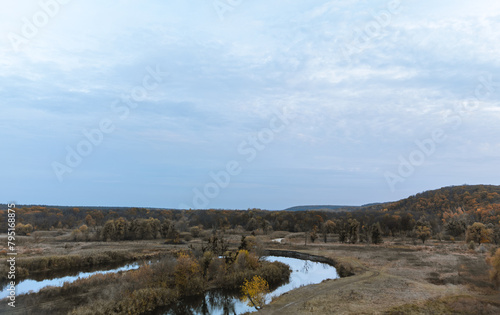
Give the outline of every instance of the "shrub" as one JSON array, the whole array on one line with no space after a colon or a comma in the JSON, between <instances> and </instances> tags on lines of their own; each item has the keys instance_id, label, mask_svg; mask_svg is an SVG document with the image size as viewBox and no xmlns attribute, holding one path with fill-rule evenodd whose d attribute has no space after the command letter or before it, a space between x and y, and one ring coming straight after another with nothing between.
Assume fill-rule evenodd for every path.
<instances>
[{"instance_id":1,"label":"shrub","mask_svg":"<svg viewBox=\"0 0 500 315\"><path fill-rule=\"evenodd\" d=\"M195 227L191 227L190 230L191 235L196 238L197 237L199 237L202 231L202 229L198 226L193 226Z\"/></svg>"},{"instance_id":2,"label":"shrub","mask_svg":"<svg viewBox=\"0 0 500 315\"><path fill-rule=\"evenodd\" d=\"M468 247L470 250L474 250L475 249L475 245L474 241L471 240L469 243Z\"/></svg>"},{"instance_id":3,"label":"shrub","mask_svg":"<svg viewBox=\"0 0 500 315\"><path fill-rule=\"evenodd\" d=\"M215 258L210 261L207 272L207 278L210 280L214 281L215 285L219 287L223 287L224 285L225 278L226 272L226 264L224 259L216 258Z\"/></svg>"},{"instance_id":4,"label":"shrub","mask_svg":"<svg viewBox=\"0 0 500 315\"><path fill-rule=\"evenodd\" d=\"M248 270L246 269L254 270L258 268L259 264L258 259L255 255L256 254L250 253L246 250L239 250L235 261L233 265L233 267L236 272L241 271Z\"/></svg>"},{"instance_id":5,"label":"shrub","mask_svg":"<svg viewBox=\"0 0 500 315\"><path fill-rule=\"evenodd\" d=\"M175 277L175 284L177 289L181 295L195 295L204 292L204 280L202 274L202 270L198 262L191 256L185 253L181 253L178 258L174 273Z\"/></svg>"},{"instance_id":6,"label":"shrub","mask_svg":"<svg viewBox=\"0 0 500 315\"><path fill-rule=\"evenodd\" d=\"M33 226L30 224L26 224L18 223L15 228L16 228L16 233L19 235L30 235L30 234L33 230Z\"/></svg>"},{"instance_id":7,"label":"shrub","mask_svg":"<svg viewBox=\"0 0 500 315\"><path fill-rule=\"evenodd\" d=\"M283 263L279 262L262 262L262 265L258 272L259 275L265 279L268 283L272 285L276 285L288 279L291 273L289 266Z\"/></svg>"}]
</instances>

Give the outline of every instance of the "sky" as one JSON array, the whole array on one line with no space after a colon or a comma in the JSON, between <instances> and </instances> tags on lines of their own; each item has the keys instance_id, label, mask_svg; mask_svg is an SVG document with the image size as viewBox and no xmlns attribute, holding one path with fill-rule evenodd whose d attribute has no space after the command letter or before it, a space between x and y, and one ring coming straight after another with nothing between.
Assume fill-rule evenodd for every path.
<instances>
[{"instance_id":1,"label":"sky","mask_svg":"<svg viewBox=\"0 0 500 315\"><path fill-rule=\"evenodd\" d=\"M280 209L298 205L358 205L402 199L426 190L461 184L500 184L500 57L500 1L438 1L404 0L376 1L336 0L212 0L130 1L62 0L12 1L0 0L0 175L0 203L90 206L129 206L167 208Z\"/></svg>"}]
</instances>

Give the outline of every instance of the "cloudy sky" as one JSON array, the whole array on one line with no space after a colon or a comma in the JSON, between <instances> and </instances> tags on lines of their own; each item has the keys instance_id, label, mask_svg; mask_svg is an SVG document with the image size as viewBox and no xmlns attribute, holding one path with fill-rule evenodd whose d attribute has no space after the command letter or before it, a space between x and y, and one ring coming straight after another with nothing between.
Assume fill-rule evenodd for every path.
<instances>
[{"instance_id":1,"label":"cloudy sky","mask_svg":"<svg viewBox=\"0 0 500 315\"><path fill-rule=\"evenodd\" d=\"M396 200L429 189L462 184L499 184L500 154L500 2L451 0L433 1L222 0L120 1L72 0L1 1L0 24L0 201L24 204L168 207L174 208L281 209L294 205L317 204L359 205L372 202Z\"/></svg>"}]
</instances>

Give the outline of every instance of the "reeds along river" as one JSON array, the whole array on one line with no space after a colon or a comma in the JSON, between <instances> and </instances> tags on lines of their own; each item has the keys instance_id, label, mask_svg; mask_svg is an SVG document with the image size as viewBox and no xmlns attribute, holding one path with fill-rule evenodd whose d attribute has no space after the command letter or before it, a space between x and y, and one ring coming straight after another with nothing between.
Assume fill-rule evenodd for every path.
<instances>
[{"instance_id":1,"label":"reeds along river","mask_svg":"<svg viewBox=\"0 0 500 315\"><path fill-rule=\"evenodd\" d=\"M185 298L180 300L173 306L156 310L156 314L176 315L181 314L240 314L255 309L239 299L241 293L219 290L210 290L206 294L195 297ZM268 303L275 297L301 286L319 283L326 279L334 279L339 277L336 269L328 264L316 262L309 260L277 256L267 256L262 258L268 262L278 261L289 265L292 272L288 282L277 287L270 289L273 291L266 296L266 302ZM90 271L48 279L38 281L33 278L24 280L17 284L16 289L16 295L32 292L37 292L41 289L48 286L61 286L66 282L72 282L80 278L86 278L98 273L112 273L140 268L138 263L124 265L115 269ZM8 294L7 286L5 286L0 293L0 299L6 298Z\"/></svg>"}]
</instances>

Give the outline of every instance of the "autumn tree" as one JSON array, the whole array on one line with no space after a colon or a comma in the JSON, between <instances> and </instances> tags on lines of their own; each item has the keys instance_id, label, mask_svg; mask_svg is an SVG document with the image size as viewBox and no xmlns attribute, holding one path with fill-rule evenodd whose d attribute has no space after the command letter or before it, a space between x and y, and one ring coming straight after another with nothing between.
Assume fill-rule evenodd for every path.
<instances>
[{"instance_id":1,"label":"autumn tree","mask_svg":"<svg viewBox=\"0 0 500 315\"><path fill-rule=\"evenodd\" d=\"M259 224L257 220L255 218L251 218L248 222L246 226L246 230L249 231L253 231L259 228Z\"/></svg>"},{"instance_id":2,"label":"autumn tree","mask_svg":"<svg viewBox=\"0 0 500 315\"><path fill-rule=\"evenodd\" d=\"M228 245L224 238L224 234L222 231L218 231L214 229L211 236L208 238L207 243L206 245L202 247L203 252L204 251L210 251L218 255L222 255L227 251L228 247Z\"/></svg>"},{"instance_id":3,"label":"autumn tree","mask_svg":"<svg viewBox=\"0 0 500 315\"><path fill-rule=\"evenodd\" d=\"M431 224L424 218L426 217L421 217L416 223L414 229L414 236L419 239L422 240L422 243L425 244L425 241L430 238L432 234L431 231Z\"/></svg>"},{"instance_id":4,"label":"autumn tree","mask_svg":"<svg viewBox=\"0 0 500 315\"><path fill-rule=\"evenodd\" d=\"M401 218L401 229L406 232L410 232L413 230L416 223L415 219L413 217L410 213L405 213Z\"/></svg>"},{"instance_id":5,"label":"autumn tree","mask_svg":"<svg viewBox=\"0 0 500 315\"><path fill-rule=\"evenodd\" d=\"M124 240L128 232L129 226L129 222L122 217L121 217L116 220L114 220L114 225L115 227L114 232L114 236L113 238L117 240Z\"/></svg>"},{"instance_id":6,"label":"autumn tree","mask_svg":"<svg viewBox=\"0 0 500 315\"><path fill-rule=\"evenodd\" d=\"M479 222L476 222L467 228L466 235L466 241L468 242L472 241L479 244L483 243L488 242L490 241L490 237L491 231L487 229L485 225L484 224Z\"/></svg>"},{"instance_id":7,"label":"autumn tree","mask_svg":"<svg viewBox=\"0 0 500 315\"><path fill-rule=\"evenodd\" d=\"M464 217L455 217L457 216L450 218L446 224L445 223L445 228L448 234L454 237L458 237L464 234L467 228L467 223Z\"/></svg>"},{"instance_id":8,"label":"autumn tree","mask_svg":"<svg viewBox=\"0 0 500 315\"><path fill-rule=\"evenodd\" d=\"M376 222L378 223L374 223L371 228L371 240L373 244L377 244L382 243L382 232L380 227L380 223Z\"/></svg>"},{"instance_id":9,"label":"autumn tree","mask_svg":"<svg viewBox=\"0 0 500 315\"><path fill-rule=\"evenodd\" d=\"M266 235L272 230L272 226L270 222L269 221L264 219L263 221L262 219L262 223L261 226L264 233Z\"/></svg>"},{"instance_id":10,"label":"autumn tree","mask_svg":"<svg viewBox=\"0 0 500 315\"><path fill-rule=\"evenodd\" d=\"M17 234L22 235L30 235L30 234L33 230L33 226L30 224L26 224L18 223L15 228L17 233Z\"/></svg>"},{"instance_id":11,"label":"autumn tree","mask_svg":"<svg viewBox=\"0 0 500 315\"><path fill-rule=\"evenodd\" d=\"M190 232L193 237L195 237L195 238L200 236L202 229L198 226L194 226L190 228Z\"/></svg>"},{"instance_id":12,"label":"autumn tree","mask_svg":"<svg viewBox=\"0 0 500 315\"><path fill-rule=\"evenodd\" d=\"M310 236L310 238L312 242L313 244L318 237L317 232L317 227L315 224L314 226L309 236Z\"/></svg>"},{"instance_id":13,"label":"autumn tree","mask_svg":"<svg viewBox=\"0 0 500 315\"><path fill-rule=\"evenodd\" d=\"M500 242L500 225L494 225L491 229L492 233L491 234L491 239L497 246Z\"/></svg>"},{"instance_id":14,"label":"autumn tree","mask_svg":"<svg viewBox=\"0 0 500 315\"><path fill-rule=\"evenodd\" d=\"M419 225L415 227L415 236L421 240L422 240L422 243L425 244L425 241L430 238L431 234L431 232L430 227L423 225Z\"/></svg>"},{"instance_id":15,"label":"autumn tree","mask_svg":"<svg viewBox=\"0 0 500 315\"><path fill-rule=\"evenodd\" d=\"M89 214L87 214L87 216L85 218L86 225L91 228L95 228L96 224L96 220L94 220L92 216Z\"/></svg>"},{"instance_id":16,"label":"autumn tree","mask_svg":"<svg viewBox=\"0 0 500 315\"><path fill-rule=\"evenodd\" d=\"M203 292L204 288L204 284L203 273L202 269L200 265L195 258L185 253L181 253L178 257L174 272L175 282L176 287L180 294L186 296L195 295Z\"/></svg>"},{"instance_id":17,"label":"autumn tree","mask_svg":"<svg viewBox=\"0 0 500 315\"><path fill-rule=\"evenodd\" d=\"M269 293L269 286L266 280L259 276L254 276L251 281L246 280L241 288L243 294L242 299L244 302L248 301L247 305L252 306L259 310L265 305L265 298L267 293Z\"/></svg>"},{"instance_id":18,"label":"autumn tree","mask_svg":"<svg viewBox=\"0 0 500 315\"><path fill-rule=\"evenodd\" d=\"M349 230L348 231L348 235L350 243L354 244L357 243L359 235L359 231L360 223L355 219L349 219L348 222L348 226Z\"/></svg>"},{"instance_id":19,"label":"autumn tree","mask_svg":"<svg viewBox=\"0 0 500 315\"><path fill-rule=\"evenodd\" d=\"M339 221L338 228L339 240L341 243L345 243L347 241L349 228L348 223L344 221Z\"/></svg>"},{"instance_id":20,"label":"autumn tree","mask_svg":"<svg viewBox=\"0 0 500 315\"><path fill-rule=\"evenodd\" d=\"M141 239L153 239L155 234L155 232L153 229L153 227L148 220L147 220L142 219L138 221L138 237L136 238Z\"/></svg>"},{"instance_id":21,"label":"autumn tree","mask_svg":"<svg viewBox=\"0 0 500 315\"><path fill-rule=\"evenodd\" d=\"M328 234L333 233L335 230L336 224L332 220L328 220L322 224L321 231L323 235L324 242L326 243Z\"/></svg>"},{"instance_id":22,"label":"autumn tree","mask_svg":"<svg viewBox=\"0 0 500 315\"><path fill-rule=\"evenodd\" d=\"M103 241L107 241L114 240L115 238L115 227L114 220L108 220L105 224L101 232L102 239Z\"/></svg>"},{"instance_id":23,"label":"autumn tree","mask_svg":"<svg viewBox=\"0 0 500 315\"><path fill-rule=\"evenodd\" d=\"M490 272L490 277L493 282L494 282L495 286L499 287L500 285L500 248L496 250L495 254L491 257L488 258L487 261L492 267L493 268Z\"/></svg>"},{"instance_id":24,"label":"autumn tree","mask_svg":"<svg viewBox=\"0 0 500 315\"><path fill-rule=\"evenodd\" d=\"M80 228L73 230L71 235L75 241L87 241L89 238L89 230L87 226L87 225L83 224L85 225L80 226Z\"/></svg>"},{"instance_id":25,"label":"autumn tree","mask_svg":"<svg viewBox=\"0 0 500 315\"><path fill-rule=\"evenodd\" d=\"M166 238L168 233L169 233L170 228L175 226L173 224L170 220L166 219L162 222L160 229L161 235L164 238Z\"/></svg>"}]
</instances>

